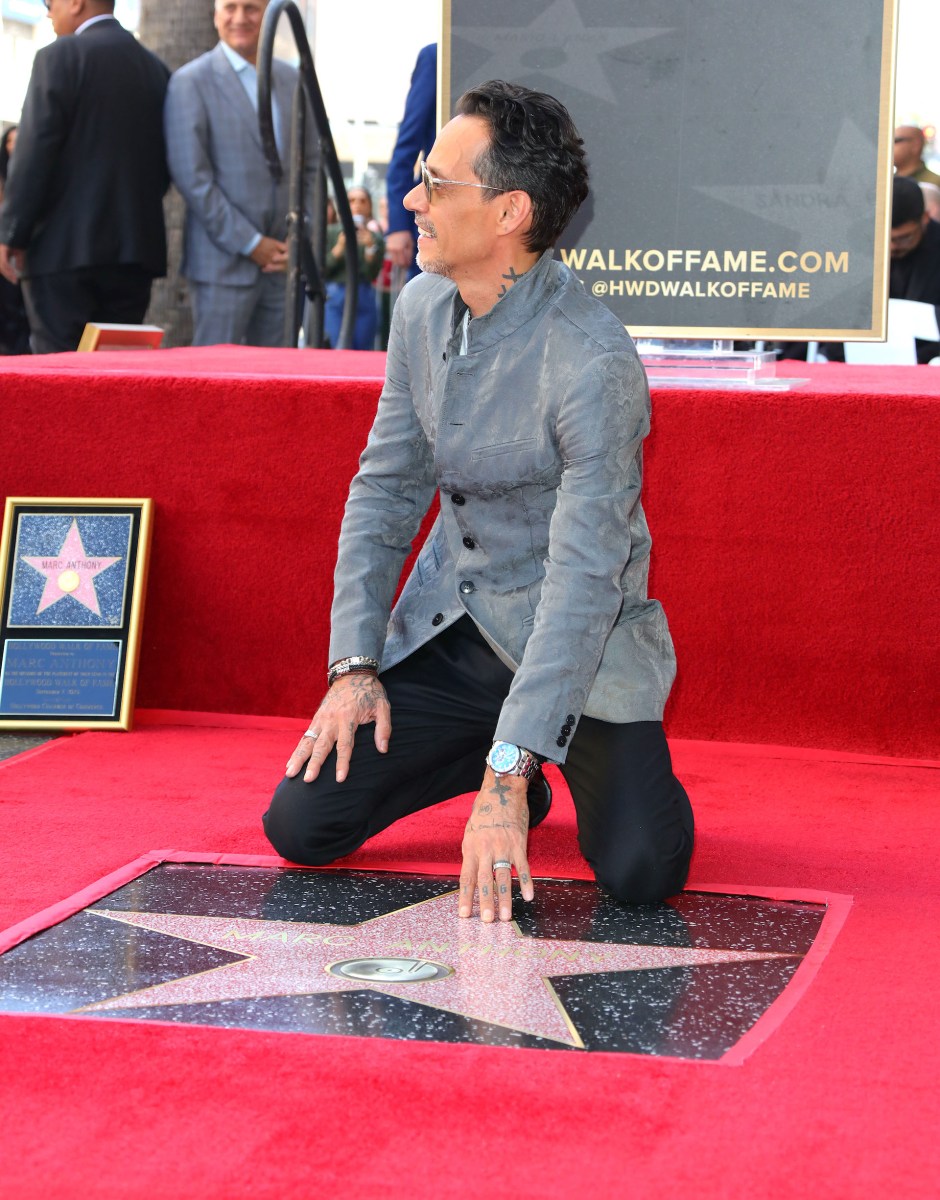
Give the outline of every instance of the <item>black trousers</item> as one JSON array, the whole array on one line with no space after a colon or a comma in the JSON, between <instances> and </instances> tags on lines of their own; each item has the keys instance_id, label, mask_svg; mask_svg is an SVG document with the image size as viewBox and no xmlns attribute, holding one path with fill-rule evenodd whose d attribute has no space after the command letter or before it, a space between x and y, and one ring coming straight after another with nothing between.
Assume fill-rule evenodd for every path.
<instances>
[{"instance_id":1,"label":"black trousers","mask_svg":"<svg viewBox=\"0 0 940 1200\"><path fill-rule=\"evenodd\" d=\"M22 288L31 334L30 340L33 353L38 354L76 350L87 322L141 325L148 308L153 277L140 267L131 265L113 265L70 270L24 279Z\"/></svg>"},{"instance_id":2,"label":"black trousers","mask_svg":"<svg viewBox=\"0 0 940 1200\"><path fill-rule=\"evenodd\" d=\"M280 782L264 820L265 833L280 856L305 865L324 865L347 854L403 816L480 787L501 707L513 674L494 654L468 616L462 619L381 676L391 704L392 735L387 755L375 750L373 725L357 730L349 774L342 784L335 781L335 751L326 759L316 780L305 784L302 774ZM686 792L675 777L661 723L655 721L618 724L582 717L572 736L562 773L571 791L577 815L579 845L599 884L625 903L652 903L680 891L686 881L693 843L693 815Z\"/></svg>"}]
</instances>

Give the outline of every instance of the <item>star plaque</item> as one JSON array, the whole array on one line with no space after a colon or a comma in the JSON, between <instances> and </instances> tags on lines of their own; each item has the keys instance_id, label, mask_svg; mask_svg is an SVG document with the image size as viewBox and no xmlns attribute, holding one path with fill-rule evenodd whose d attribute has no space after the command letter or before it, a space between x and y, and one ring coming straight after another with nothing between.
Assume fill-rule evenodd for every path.
<instances>
[{"instance_id":1,"label":"star plaque","mask_svg":"<svg viewBox=\"0 0 940 1200\"><path fill-rule=\"evenodd\" d=\"M570 880L539 880L534 904L517 899L512 922L490 924L458 918L455 880L441 876L269 866L255 865L163 861L55 925L15 945L0 957L0 1011L53 1013L91 1019L125 1019L323 1034L527 1047L572 1052L608 1051L707 1060L733 1060L780 1003L817 945L829 906L824 902L705 891L684 893L663 904L638 907L619 905L590 883Z\"/></svg>"},{"instance_id":2,"label":"star plaque","mask_svg":"<svg viewBox=\"0 0 940 1200\"><path fill-rule=\"evenodd\" d=\"M0 728L127 728L131 712L150 527L150 501L82 501L9 499L6 506L0 554Z\"/></svg>"}]
</instances>

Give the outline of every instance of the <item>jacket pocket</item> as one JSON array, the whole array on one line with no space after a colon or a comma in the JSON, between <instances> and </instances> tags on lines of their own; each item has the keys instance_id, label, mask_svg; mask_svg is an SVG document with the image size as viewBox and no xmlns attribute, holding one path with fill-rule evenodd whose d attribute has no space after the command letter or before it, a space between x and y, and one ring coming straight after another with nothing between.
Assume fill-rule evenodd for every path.
<instances>
[{"instance_id":1,"label":"jacket pocket","mask_svg":"<svg viewBox=\"0 0 940 1200\"><path fill-rule=\"evenodd\" d=\"M523 452L534 448L537 444L537 438L531 437L515 441L501 443L471 450L471 459L480 459L493 457L499 455Z\"/></svg>"}]
</instances>

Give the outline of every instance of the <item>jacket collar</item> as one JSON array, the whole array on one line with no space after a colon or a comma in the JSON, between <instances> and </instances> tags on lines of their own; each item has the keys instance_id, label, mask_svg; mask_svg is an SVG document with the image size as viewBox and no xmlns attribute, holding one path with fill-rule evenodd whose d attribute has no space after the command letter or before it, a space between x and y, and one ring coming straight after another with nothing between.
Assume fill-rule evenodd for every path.
<instances>
[{"instance_id":1,"label":"jacket collar","mask_svg":"<svg viewBox=\"0 0 940 1200\"><path fill-rule=\"evenodd\" d=\"M540 311L554 294L563 286L570 274L565 266L554 259L552 248L546 250L530 269L496 304L489 312L471 321L468 330L468 354L472 355L490 347L512 334ZM467 307L456 288L453 300L452 329L457 333Z\"/></svg>"}]
</instances>

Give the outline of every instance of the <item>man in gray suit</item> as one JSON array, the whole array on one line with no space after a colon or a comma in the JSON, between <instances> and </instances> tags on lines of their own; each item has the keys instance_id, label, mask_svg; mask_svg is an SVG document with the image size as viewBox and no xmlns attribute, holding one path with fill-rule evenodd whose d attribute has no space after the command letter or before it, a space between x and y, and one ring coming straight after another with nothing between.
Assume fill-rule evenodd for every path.
<instances>
[{"instance_id":1,"label":"man in gray suit","mask_svg":"<svg viewBox=\"0 0 940 1200\"><path fill-rule=\"evenodd\" d=\"M216 48L179 69L171 78L165 108L165 132L171 177L186 201L182 274L189 280L194 315L194 346L224 343L280 346L284 327L286 249L287 177L275 184L263 153L257 113L257 53L266 0L216 0L214 21L221 40ZM276 59L273 65L273 113L279 150L286 152L297 71ZM307 165L312 173L316 160L308 148Z\"/></svg>"},{"instance_id":2,"label":"man in gray suit","mask_svg":"<svg viewBox=\"0 0 940 1200\"><path fill-rule=\"evenodd\" d=\"M534 897L527 857L527 831L546 815L550 798L540 768L545 760L558 763L575 801L580 847L601 885L623 902L650 903L682 889L694 841L691 805L672 769L661 721L676 665L662 607L646 595L650 539L641 503L642 445L650 420L649 388L632 340L619 322L552 254L552 246L589 191L582 142L565 108L549 96L495 80L465 94L433 147L419 184L405 199L418 227L419 276L406 286L394 311L385 387L347 504L336 569L327 693L291 759L264 821L269 840L285 858L317 866L346 854L400 817L466 791L477 793L463 839L458 913L469 918L476 893L483 921L510 920L513 865L525 900ZM441 511L390 616L399 573L436 489Z\"/></svg>"}]
</instances>

